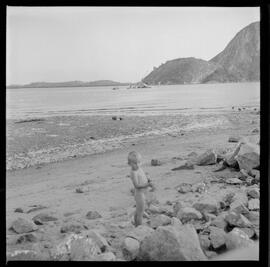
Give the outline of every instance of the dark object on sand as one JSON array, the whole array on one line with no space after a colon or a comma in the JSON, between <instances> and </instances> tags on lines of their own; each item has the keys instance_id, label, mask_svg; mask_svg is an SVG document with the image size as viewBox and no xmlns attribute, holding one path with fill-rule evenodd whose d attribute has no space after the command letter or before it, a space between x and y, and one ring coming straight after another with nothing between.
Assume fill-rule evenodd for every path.
<instances>
[{"instance_id":1,"label":"dark object on sand","mask_svg":"<svg viewBox=\"0 0 270 267\"><path fill-rule=\"evenodd\" d=\"M240 139L241 138L237 137L231 136L230 138L229 136L228 142L233 142L238 143Z\"/></svg>"},{"instance_id":2,"label":"dark object on sand","mask_svg":"<svg viewBox=\"0 0 270 267\"><path fill-rule=\"evenodd\" d=\"M231 108L234 109L234 106Z\"/></svg>"},{"instance_id":3,"label":"dark object on sand","mask_svg":"<svg viewBox=\"0 0 270 267\"><path fill-rule=\"evenodd\" d=\"M190 162L188 161L184 163L184 164L170 170L173 170L171 171L182 170L189 170L194 169L194 165Z\"/></svg>"},{"instance_id":4,"label":"dark object on sand","mask_svg":"<svg viewBox=\"0 0 270 267\"><path fill-rule=\"evenodd\" d=\"M238 111L241 111L241 108L238 108Z\"/></svg>"},{"instance_id":5,"label":"dark object on sand","mask_svg":"<svg viewBox=\"0 0 270 267\"><path fill-rule=\"evenodd\" d=\"M119 120L123 120L122 116L121 118L120 116Z\"/></svg>"},{"instance_id":6,"label":"dark object on sand","mask_svg":"<svg viewBox=\"0 0 270 267\"><path fill-rule=\"evenodd\" d=\"M14 123L21 123L32 122L36 122L45 121L45 119L43 118L31 118L33 119L21 120Z\"/></svg>"},{"instance_id":7,"label":"dark object on sand","mask_svg":"<svg viewBox=\"0 0 270 267\"><path fill-rule=\"evenodd\" d=\"M151 165L154 166L158 166L162 165L161 161L157 159L152 159L151 161Z\"/></svg>"},{"instance_id":8,"label":"dark object on sand","mask_svg":"<svg viewBox=\"0 0 270 267\"><path fill-rule=\"evenodd\" d=\"M117 118L118 117L114 116L113 115L112 120L117 120Z\"/></svg>"},{"instance_id":9,"label":"dark object on sand","mask_svg":"<svg viewBox=\"0 0 270 267\"><path fill-rule=\"evenodd\" d=\"M91 136L90 139L92 140L96 140L96 138Z\"/></svg>"},{"instance_id":10,"label":"dark object on sand","mask_svg":"<svg viewBox=\"0 0 270 267\"><path fill-rule=\"evenodd\" d=\"M208 150L204 153L198 156L196 160L196 164L200 166L202 166L211 165L216 163L217 157L216 153L211 149Z\"/></svg>"},{"instance_id":11,"label":"dark object on sand","mask_svg":"<svg viewBox=\"0 0 270 267\"><path fill-rule=\"evenodd\" d=\"M91 220L103 217L96 211L90 211L86 214L86 218Z\"/></svg>"}]
</instances>

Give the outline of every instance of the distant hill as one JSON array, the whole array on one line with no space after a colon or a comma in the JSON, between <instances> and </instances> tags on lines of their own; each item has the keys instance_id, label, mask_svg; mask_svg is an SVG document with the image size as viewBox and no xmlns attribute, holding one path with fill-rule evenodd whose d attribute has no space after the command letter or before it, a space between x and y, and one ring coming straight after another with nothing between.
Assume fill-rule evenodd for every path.
<instances>
[{"instance_id":1,"label":"distant hill","mask_svg":"<svg viewBox=\"0 0 270 267\"><path fill-rule=\"evenodd\" d=\"M11 85L6 87L10 89L21 88L46 88L65 87L82 87L101 86L119 86L123 85L123 86L131 84L129 83L123 83L107 80L99 80L97 81L86 82L78 81L58 82L38 82L22 85Z\"/></svg>"},{"instance_id":2,"label":"distant hill","mask_svg":"<svg viewBox=\"0 0 270 267\"><path fill-rule=\"evenodd\" d=\"M212 63L201 59L191 58L181 58L169 61L154 69L148 76L143 79L143 83L144 82L148 84L174 84L195 83L199 83L209 75L215 71L217 67L215 63Z\"/></svg>"},{"instance_id":3,"label":"distant hill","mask_svg":"<svg viewBox=\"0 0 270 267\"><path fill-rule=\"evenodd\" d=\"M249 25L236 34L236 35L229 43L222 52L209 61L198 59L192 57L186 58L181 58L168 61L152 71L150 74L143 78L143 82L149 84L174 84L197 83L228 82L259 81L260 77L260 27L259 22L254 22Z\"/></svg>"}]
</instances>

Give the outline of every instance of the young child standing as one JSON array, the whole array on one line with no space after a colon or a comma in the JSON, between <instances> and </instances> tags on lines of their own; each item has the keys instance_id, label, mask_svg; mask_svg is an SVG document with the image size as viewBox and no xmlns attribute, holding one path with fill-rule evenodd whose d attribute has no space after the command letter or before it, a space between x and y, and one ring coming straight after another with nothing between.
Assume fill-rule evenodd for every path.
<instances>
[{"instance_id":1,"label":"young child standing","mask_svg":"<svg viewBox=\"0 0 270 267\"><path fill-rule=\"evenodd\" d=\"M144 172L141 167L141 155L137 152L133 151L128 154L128 164L131 168L131 171L130 175L135 191L134 196L136 204L136 211L134 215L134 217L135 227L136 227L142 224L142 221L145 209L145 194L148 187L151 187L153 191L154 190L154 186L149 178L147 178Z\"/></svg>"}]
</instances>

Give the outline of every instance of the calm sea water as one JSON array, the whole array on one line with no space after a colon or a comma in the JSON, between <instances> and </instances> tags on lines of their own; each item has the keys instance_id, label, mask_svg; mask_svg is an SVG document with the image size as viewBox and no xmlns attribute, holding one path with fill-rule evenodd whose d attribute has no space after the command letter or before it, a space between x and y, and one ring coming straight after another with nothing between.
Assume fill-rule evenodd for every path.
<instances>
[{"instance_id":1,"label":"calm sea water","mask_svg":"<svg viewBox=\"0 0 270 267\"><path fill-rule=\"evenodd\" d=\"M215 111L229 109L233 106L241 106L252 107L260 105L260 83L252 83L203 84L185 85L154 86L150 88L138 89L129 89L125 86L121 87L117 90L112 90L113 87L80 87L58 88L36 88L14 89L7 89L6 94L6 105L7 119L17 119L34 118L47 116L64 115L114 114L137 115L166 114L175 113Z\"/></svg>"}]
</instances>

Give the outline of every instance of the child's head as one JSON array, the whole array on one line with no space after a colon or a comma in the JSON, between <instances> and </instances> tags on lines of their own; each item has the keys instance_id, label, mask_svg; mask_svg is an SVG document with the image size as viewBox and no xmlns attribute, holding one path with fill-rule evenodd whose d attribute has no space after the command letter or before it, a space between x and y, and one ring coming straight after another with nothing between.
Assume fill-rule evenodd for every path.
<instances>
[{"instance_id":1,"label":"child's head","mask_svg":"<svg viewBox=\"0 0 270 267\"><path fill-rule=\"evenodd\" d=\"M133 165L138 166L139 166L141 162L141 158L142 158L140 154L137 152L135 151L133 151L129 153L128 156L128 165L133 166Z\"/></svg>"}]
</instances>

